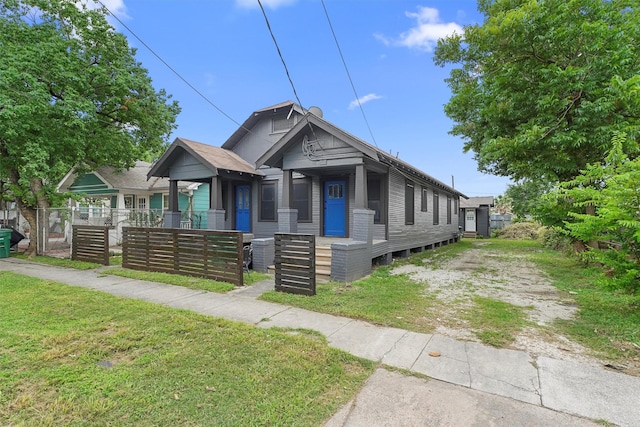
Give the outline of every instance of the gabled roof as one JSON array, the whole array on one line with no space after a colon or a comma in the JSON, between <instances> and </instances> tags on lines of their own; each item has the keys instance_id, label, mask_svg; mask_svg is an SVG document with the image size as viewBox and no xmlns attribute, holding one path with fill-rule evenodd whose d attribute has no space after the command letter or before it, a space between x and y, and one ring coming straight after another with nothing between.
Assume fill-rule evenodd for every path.
<instances>
[{"instance_id":1,"label":"gabled roof","mask_svg":"<svg viewBox=\"0 0 640 427\"><path fill-rule=\"evenodd\" d=\"M281 109L288 109L288 111L295 111L302 115L306 112L298 105L292 101L289 100L269 107L254 111L245 121L225 142L221 147L227 149L231 150L246 134L250 132L257 122L261 120L267 114L271 114Z\"/></svg>"},{"instance_id":2,"label":"gabled roof","mask_svg":"<svg viewBox=\"0 0 640 427\"><path fill-rule=\"evenodd\" d=\"M254 175L262 175L263 173L255 169L252 165L230 150L182 138L176 138L171 145L159 160L154 163L146 176L150 179L153 177L169 177L170 168L174 161L185 151L195 158L212 172L212 176L216 176L220 170L228 171L232 171Z\"/></svg>"},{"instance_id":3,"label":"gabled roof","mask_svg":"<svg viewBox=\"0 0 640 427\"><path fill-rule=\"evenodd\" d=\"M485 206L494 207L494 200L493 196L483 196L481 197L471 197L466 200L461 200L460 205L461 208L477 208L484 205Z\"/></svg>"},{"instance_id":4,"label":"gabled roof","mask_svg":"<svg viewBox=\"0 0 640 427\"><path fill-rule=\"evenodd\" d=\"M138 160L132 168L125 170L119 170L110 166L103 166L80 177L72 170L61 180L57 187L58 191L74 191L73 187L77 180L83 176L91 175L95 176L94 180L99 181L94 183L88 187L75 189L75 192L80 192L90 194L100 194L117 193L121 190L138 191L144 191L168 189L169 183L167 179L159 178L154 178L149 182L147 179L147 174L151 167L150 163Z\"/></svg>"},{"instance_id":5,"label":"gabled roof","mask_svg":"<svg viewBox=\"0 0 640 427\"><path fill-rule=\"evenodd\" d=\"M395 169L406 177L420 183L427 184L447 191L464 198L467 198L467 196L450 186L436 179L405 162L356 137L331 123L307 111L303 119L299 120L297 124L262 156L256 162L256 167L267 165L273 167L281 167L284 153L290 145L294 144L300 134L304 131L305 127L311 126L315 126L338 138L361 152L369 158Z\"/></svg>"}]
</instances>

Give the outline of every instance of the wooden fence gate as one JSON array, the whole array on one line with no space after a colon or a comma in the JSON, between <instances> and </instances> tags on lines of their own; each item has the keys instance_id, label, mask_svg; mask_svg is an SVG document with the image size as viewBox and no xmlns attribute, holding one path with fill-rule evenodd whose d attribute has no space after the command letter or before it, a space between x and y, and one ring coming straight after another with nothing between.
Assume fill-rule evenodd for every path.
<instances>
[{"instance_id":1,"label":"wooden fence gate","mask_svg":"<svg viewBox=\"0 0 640 427\"><path fill-rule=\"evenodd\" d=\"M316 294L315 238L314 234L295 234L275 233L275 290L279 291L312 296Z\"/></svg>"},{"instance_id":2,"label":"wooden fence gate","mask_svg":"<svg viewBox=\"0 0 640 427\"><path fill-rule=\"evenodd\" d=\"M72 246L71 259L76 260L97 263L105 265L109 265L109 227L103 226L77 225L72 225Z\"/></svg>"}]
</instances>

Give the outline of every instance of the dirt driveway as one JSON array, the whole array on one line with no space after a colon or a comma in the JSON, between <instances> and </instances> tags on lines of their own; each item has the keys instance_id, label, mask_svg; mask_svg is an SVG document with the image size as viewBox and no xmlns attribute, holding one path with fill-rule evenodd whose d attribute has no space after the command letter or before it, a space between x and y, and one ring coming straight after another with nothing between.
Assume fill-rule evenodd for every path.
<instances>
[{"instance_id":1,"label":"dirt driveway","mask_svg":"<svg viewBox=\"0 0 640 427\"><path fill-rule=\"evenodd\" d=\"M414 280L425 284L425 292L436 297L442 304L436 319L435 332L457 339L472 341L479 341L473 329L461 314L473 307L473 297L478 296L500 300L524 308L531 325L525 327L516 335L515 340L509 347L526 351L534 357L542 356L602 366L608 363L590 356L590 351L581 345L555 332L550 324L557 319L571 319L576 312L577 308L571 295L557 290L546 275L529 260L527 255L515 254L492 250L488 241L476 241L472 249L465 251L452 259L441 261L436 257L425 260L425 266L405 265L393 269L392 274L406 274Z\"/></svg>"}]
</instances>

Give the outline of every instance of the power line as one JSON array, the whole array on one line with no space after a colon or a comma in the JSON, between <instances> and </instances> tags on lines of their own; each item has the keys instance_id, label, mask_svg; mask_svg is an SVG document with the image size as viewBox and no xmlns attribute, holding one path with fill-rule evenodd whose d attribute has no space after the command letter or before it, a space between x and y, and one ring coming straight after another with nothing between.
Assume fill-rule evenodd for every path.
<instances>
[{"instance_id":1,"label":"power line","mask_svg":"<svg viewBox=\"0 0 640 427\"><path fill-rule=\"evenodd\" d=\"M332 34L338 50L341 60L343 64L353 91L357 102L372 139L372 140L377 149L378 147L376 141L371 128L368 121L356 90L345 60L329 16L324 0L321 0L322 5Z\"/></svg>"},{"instance_id":2,"label":"power line","mask_svg":"<svg viewBox=\"0 0 640 427\"><path fill-rule=\"evenodd\" d=\"M265 10L262 4L261 0L257 0L261 10L267 26L269 32L274 43L279 57L283 65L285 72L293 91L293 93L300 107L304 109L303 105L297 93L295 86L291 77L285 60L280 49L275 36L272 29ZM314 130L309 120L307 115L304 115L305 119L313 135L314 140L318 141L314 131Z\"/></svg>"},{"instance_id":3,"label":"power line","mask_svg":"<svg viewBox=\"0 0 640 427\"><path fill-rule=\"evenodd\" d=\"M298 95L294 84L291 77L287 66L278 44L272 29L264 8L262 4L261 0L257 0L260 7L267 26L269 32L274 43L279 57L284 67L286 75L292 88L295 97L299 104L302 108L302 104Z\"/></svg>"},{"instance_id":4,"label":"power line","mask_svg":"<svg viewBox=\"0 0 640 427\"><path fill-rule=\"evenodd\" d=\"M119 18L107 8L101 0L95 0L112 16L152 54L181 80L191 89L210 105L227 118L240 127L251 133L251 130L244 128L243 125L238 122L209 99L196 88L177 71L172 67L158 54L148 45L132 30Z\"/></svg>"}]
</instances>

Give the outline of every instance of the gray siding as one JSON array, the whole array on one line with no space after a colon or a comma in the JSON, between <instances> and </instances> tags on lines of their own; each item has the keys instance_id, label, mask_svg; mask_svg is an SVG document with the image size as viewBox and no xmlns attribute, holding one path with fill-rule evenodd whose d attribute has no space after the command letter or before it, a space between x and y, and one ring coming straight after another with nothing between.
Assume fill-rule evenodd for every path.
<instances>
[{"instance_id":1,"label":"gray siding","mask_svg":"<svg viewBox=\"0 0 640 427\"><path fill-rule=\"evenodd\" d=\"M197 180L213 176L213 172L188 153L184 152L179 159L172 164L170 171L170 180L180 180L184 181Z\"/></svg>"},{"instance_id":2,"label":"gray siding","mask_svg":"<svg viewBox=\"0 0 640 427\"><path fill-rule=\"evenodd\" d=\"M317 129L315 135L319 141L313 154L308 156L302 151L302 138L293 144L283 156L283 169L297 169L316 168L346 165L352 166L355 158L357 163L363 162L356 159L363 159L363 154L352 146L328 133ZM307 133L309 139L313 138L313 134Z\"/></svg>"},{"instance_id":3,"label":"gray siding","mask_svg":"<svg viewBox=\"0 0 640 427\"><path fill-rule=\"evenodd\" d=\"M256 160L260 157L278 141L286 132L272 132L272 117L264 117L266 119L258 121L252 129L252 132L246 134L233 148L234 152L250 163L255 165ZM283 113L278 116L273 117L283 117ZM299 118L297 113L293 113Z\"/></svg>"},{"instance_id":4,"label":"gray siding","mask_svg":"<svg viewBox=\"0 0 640 427\"><path fill-rule=\"evenodd\" d=\"M394 252L437 244L450 240L458 228L458 220L453 208L453 195L452 199L452 213L451 224L447 224L447 193L442 190L436 190L439 195L439 225L433 225L433 188L428 188L428 195L427 212L421 212L421 186L416 182L414 196L414 225L405 225L405 188L406 178L395 170L390 170L389 195L389 251Z\"/></svg>"}]
</instances>

